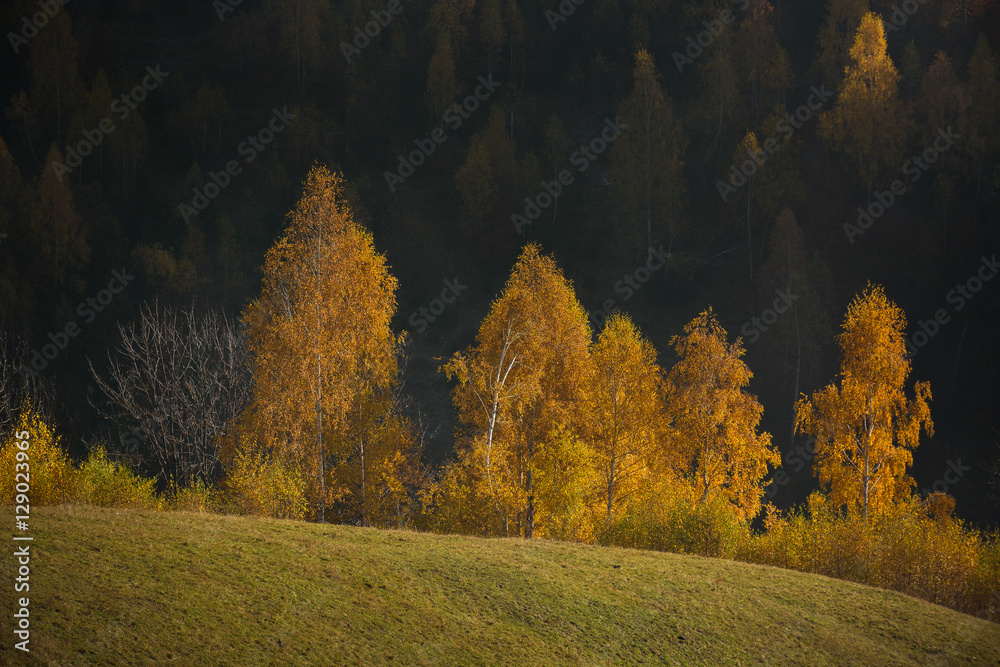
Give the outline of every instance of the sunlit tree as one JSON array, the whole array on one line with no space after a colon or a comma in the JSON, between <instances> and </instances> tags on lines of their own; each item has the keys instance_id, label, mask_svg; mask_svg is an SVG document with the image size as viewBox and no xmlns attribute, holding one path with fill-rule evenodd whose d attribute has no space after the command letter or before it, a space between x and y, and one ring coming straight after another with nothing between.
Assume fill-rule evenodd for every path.
<instances>
[{"instance_id":1,"label":"sunlit tree","mask_svg":"<svg viewBox=\"0 0 1000 667\"><path fill-rule=\"evenodd\" d=\"M537 498L539 485L536 479L553 459L557 447L561 457L585 451L571 443L580 433L582 399L588 380L590 330L585 313L572 288L551 257L543 256L535 243L524 249L504 289L480 327L474 346L453 356L443 368L448 377L458 382L453 395L467 443L461 454L462 464L454 469L464 474L478 496L486 499L505 532L533 537L537 523L543 528L554 512ZM555 491L549 487L548 497L553 497Z\"/></svg>"},{"instance_id":2,"label":"sunlit tree","mask_svg":"<svg viewBox=\"0 0 1000 667\"><path fill-rule=\"evenodd\" d=\"M354 435L367 432L357 427L370 400L395 382L397 373L396 342L389 325L395 310L396 279L389 273L385 258L375 250L371 234L355 222L344 198L342 178L319 165L309 172L301 199L288 217L287 229L266 255L262 292L244 313L254 373L254 399L246 417L248 437L260 448L286 455L308 473L310 503L317 519L324 522L326 508L341 485L332 475L331 464L350 460L359 471L374 464Z\"/></svg>"},{"instance_id":3,"label":"sunlit tree","mask_svg":"<svg viewBox=\"0 0 1000 667\"><path fill-rule=\"evenodd\" d=\"M796 406L796 425L799 432L817 437L814 470L821 484L829 486L831 498L836 504L859 510L864 518L881 512L908 495L914 482L906 473L912 462L912 450L918 446L921 429L933 436L933 424L928 403L932 399L929 382L916 382L912 401L907 396L904 388L911 369L904 342L906 320L904 312L886 297L882 288L870 284L850 305L838 339L842 352L840 381L799 400Z\"/></svg>"},{"instance_id":4,"label":"sunlit tree","mask_svg":"<svg viewBox=\"0 0 1000 667\"><path fill-rule=\"evenodd\" d=\"M627 316L617 313L610 316L592 351L594 370L587 403L588 416L592 423L591 432L595 461L601 485L602 502L607 520L613 520L616 509L637 490L650 459L657 456L658 438L663 432L664 411L662 389L662 371L656 362L656 351Z\"/></svg>"},{"instance_id":5,"label":"sunlit tree","mask_svg":"<svg viewBox=\"0 0 1000 667\"><path fill-rule=\"evenodd\" d=\"M667 414L672 426L671 445L677 468L697 490L702 504L712 495L718 494L732 503L741 517L747 519L754 517L760 510L763 491L762 481L770 466L780 464L780 454L772 447L770 434L757 431L763 409L756 397L744 390L753 375L741 358L745 353L740 340L729 345L726 333L709 307L684 327L684 334L670 339L680 358L667 375L666 386Z\"/></svg>"},{"instance_id":6,"label":"sunlit tree","mask_svg":"<svg viewBox=\"0 0 1000 667\"><path fill-rule=\"evenodd\" d=\"M907 120L906 109L898 95L899 74L888 54L883 24L879 16L869 12L863 17L850 50L851 64L847 67L843 84L839 92L834 109L820 116L822 136L830 148L841 153L866 187L871 190L900 166L906 139Z\"/></svg>"}]
</instances>

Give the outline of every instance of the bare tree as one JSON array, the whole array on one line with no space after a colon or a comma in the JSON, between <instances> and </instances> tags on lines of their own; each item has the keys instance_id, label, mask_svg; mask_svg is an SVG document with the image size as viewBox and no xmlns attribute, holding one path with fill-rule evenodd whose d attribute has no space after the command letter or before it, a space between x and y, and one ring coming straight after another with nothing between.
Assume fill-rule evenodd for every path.
<instances>
[{"instance_id":1,"label":"bare tree","mask_svg":"<svg viewBox=\"0 0 1000 667\"><path fill-rule=\"evenodd\" d=\"M140 435L125 443L138 448L164 481L170 479L182 486L201 480L206 483L214 482L221 468L215 442L249 403L251 379L245 344L235 323L211 309L199 318L194 307L180 311L155 305L143 307L138 322L119 326L120 341L116 349L108 354L108 376L105 380L90 366L94 379L110 400L107 406L95 406L106 417L128 433Z\"/></svg>"},{"instance_id":2,"label":"bare tree","mask_svg":"<svg viewBox=\"0 0 1000 667\"><path fill-rule=\"evenodd\" d=\"M30 403L32 412L39 414L52 423L54 395L52 385L44 380L39 373L30 368L28 346L20 340L9 341L6 336L0 336L0 438L12 431L23 409Z\"/></svg>"}]
</instances>

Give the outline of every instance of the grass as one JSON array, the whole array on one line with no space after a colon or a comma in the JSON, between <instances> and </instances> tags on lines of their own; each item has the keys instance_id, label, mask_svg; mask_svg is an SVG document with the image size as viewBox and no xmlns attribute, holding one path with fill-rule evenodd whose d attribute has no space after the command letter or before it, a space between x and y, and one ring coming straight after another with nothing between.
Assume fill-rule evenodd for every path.
<instances>
[{"instance_id":1,"label":"grass","mask_svg":"<svg viewBox=\"0 0 1000 667\"><path fill-rule=\"evenodd\" d=\"M730 664L991 665L1000 657L1000 626L900 594L798 572L715 559L545 541L483 539L205 514L63 506L32 509L31 658L44 664L313 665L517 665ZM24 659L7 630L0 649L0 664L17 664ZM8 620L14 606L12 586L4 583L0 603ZM13 581L14 565L9 555L2 560L5 580Z\"/></svg>"}]
</instances>

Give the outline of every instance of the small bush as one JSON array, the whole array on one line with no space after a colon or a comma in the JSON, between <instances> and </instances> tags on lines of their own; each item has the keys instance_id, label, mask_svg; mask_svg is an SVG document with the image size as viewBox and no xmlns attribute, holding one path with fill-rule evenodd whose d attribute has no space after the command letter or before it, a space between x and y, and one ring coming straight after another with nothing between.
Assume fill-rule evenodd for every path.
<instances>
[{"instance_id":1,"label":"small bush","mask_svg":"<svg viewBox=\"0 0 1000 667\"><path fill-rule=\"evenodd\" d=\"M308 509L305 493L306 485L299 471L277 459L239 451L236 456L228 476L225 480L221 503L225 511L238 514L294 519L303 519Z\"/></svg>"},{"instance_id":2,"label":"small bush","mask_svg":"<svg viewBox=\"0 0 1000 667\"><path fill-rule=\"evenodd\" d=\"M145 479L135 474L127 468L109 460L103 447L97 447L76 472L74 499L77 503L108 507L152 509L162 509L162 502L155 492L154 479Z\"/></svg>"},{"instance_id":3,"label":"small bush","mask_svg":"<svg viewBox=\"0 0 1000 667\"><path fill-rule=\"evenodd\" d=\"M736 508L723 498L710 497L704 502L693 500L688 493L678 490L631 503L621 516L598 531L597 540L599 544L703 555L711 557L734 557L748 532L746 525L739 520Z\"/></svg>"},{"instance_id":4,"label":"small bush","mask_svg":"<svg viewBox=\"0 0 1000 667\"><path fill-rule=\"evenodd\" d=\"M981 535L950 515L953 504L948 498L932 497L925 501L914 497L866 520L856 513L838 512L831 508L819 493L810 497L807 512L797 511L784 518L768 515L765 532L745 540L737 557L741 560L815 573L897 591L992 620L1000 619L1000 537Z\"/></svg>"},{"instance_id":5,"label":"small bush","mask_svg":"<svg viewBox=\"0 0 1000 667\"><path fill-rule=\"evenodd\" d=\"M168 501L169 509L177 511L186 511L203 513L216 511L219 500L217 490L207 485L199 478L191 485L180 489L174 484L171 489Z\"/></svg>"},{"instance_id":6,"label":"small bush","mask_svg":"<svg viewBox=\"0 0 1000 667\"><path fill-rule=\"evenodd\" d=\"M61 448L52 428L28 406L21 415L13 433L5 439L0 447L0 503L13 505L18 494L16 484L28 483L27 499L30 505L40 506L58 504L67 501L73 493L74 469Z\"/></svg>"}]
</instances>

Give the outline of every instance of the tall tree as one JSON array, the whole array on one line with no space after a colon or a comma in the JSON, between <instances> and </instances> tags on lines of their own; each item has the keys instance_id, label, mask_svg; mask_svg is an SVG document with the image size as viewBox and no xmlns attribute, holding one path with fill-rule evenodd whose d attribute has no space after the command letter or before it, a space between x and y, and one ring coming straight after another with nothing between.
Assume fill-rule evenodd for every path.
<instances>
[{"instance_id":1,"label":"tall tree","mask_svg":"<svg viewBox=\"0 0 1000 667\"><path fill-rule=\"evenodd\" d=\"M1000 116L996 111L1000 106L1000 81L996 54L992 51L984 34L980 34L968 66L968 85L967 89L969 106L963 129L962 149L975 166L976 193L978 198L983 180L983 171L988 157L1000 149Z\"/></svg>"},{"instance_id":2,"label":"tall tree","mask_svg":"<svg viewBox=\"0 0 1000 667\"><path fill-rule=\"evenodd\" d=\"M87 266L90 256L90 249L86 240L86 235L76 211L68 182L62 182L54 169L48 166L39 176L36 196L32 202L28 227L34 240L34 247L39 267L44 267L44 271L38 276L39 283L66 286L75 291L81 291L83 284L79 274ZM46 158L46 165L63 162L57 149L52 145Z\"/></svg>"},{"instance_id":3,"label":"tall tree","mask_svg":"<svg viewBox=\"0 0 1000 667\"><path fill-rule=\"evenodd\" d=\"M819 33L819 53L816 63L819 68L822 82L831 89L837 90L843 81L845 68L850 64L849 52L855 36L862 19L869 8L868 0L828 0L826 17Z\"/></svg>"},{"instance_id":4,"label":"tall tree","mask_svg":"<svg viewBox=\"0 0 1000 667\"><path fill-rule=\"evenodd\" d=\"M558 175L567 165L567 158L569 154L570 142L565 132L564 125L560 117L554 111L545 126L544 133L544 155L545 161L554 183L558 181ZM552 224L555 225L559 198L555 196L553 204Z\"/></svg>"},{"instance_id":5,"label":"tall tree","mask_svg":"<svg viewBox=\"0 0 1000 667\"><path fill-rule=\"evenodd\" d=\"M743 75L741 78L748 90L745 96L749 109L750 128L758 128L764 114L774 106L784 102L784 92L790 81L790 69L787 57L776 36L774 7L766 0L751 0L737 34L738 38L737 52Z\"/></svg>"},{"instance_id":6,"label":"tall tree","mask_svg":"<svg viewBox=\"0 0 1000 667\"><path fill-rule=\"evenodd\" d=\"M932 399L929 382L917 382L914 387L915 397L911 400L906 397L905 385L911 369L904 341L906 321L904 312L886 297L881 286L870 285L850 303L838 342L842 351L840 381L799 400L796 406L796 425L798 432L816 436L816 458L813 469L821 484L829 485L831 498L836 504L859 510L864 518L881 512L909 493L914 482L907 474L907 467L912 464L912 450L918 446L921 428L933 436L933 424L928 403Z\"/></svg>"},{"instance_id":7,"label":"tall tree","mask_svg":"<svg viewBox=\"0 0 1000 667\"><path fill-rule=\"evenodd\" d=\"M617 508L635 492L650 460L656 456L658 435L663 429L664 410L662 392L662 371L656 362L656 351L627 316L615 312L608 319L592 351L594 371L588 395L587 410L592 423L591 439L601 487L606 519L611 521Z\"/></svg>"},{"instance_id":8,"label":"tall tree","mask_svg":"<svg viewBox=\"0 0 1000 667\"><path fill-rule=\"evenodd\" d=\"M664 95L652 56L646 50L639 50L635 57L632 94L619 106L619 119L625 128L612 147L612 181L618 215L628 237L634 237L640 228L643 232L646 254L654 248L654 228L662 229L671 241L679 228L686 187L682 169L687 142L680 124L675 118L671 101Z\"/></svg>"},{"instance_id":9,"label":"tall tree","mask_svg":"<svg viewBox=\"0 0 1000 667\"><path fill-rule=\"evenodd\" d=\"M924 146L931 146L941 130L963 127L968 103L964 87L958 79L950 59L942 51L938 51L932 64L923 78L920 98L924 121L919 133ZM967 162L957 148L942 152L935 163L936 173L934 192L936 202L941 211L943 228L942 247L947 248L947 213L952 204L952 197L956 182L965 169Z\"/></svg>"},{"instance_id":10,"label":"tall tree","mask_svg":"<svg viewBox=\"0 0 1000 667\"><path fill-rule=\"evenodd\" d=\"M671 447L679 470L700 493L702 503L714 494L720 495L734 505L739 516L745 519L753 518L760 510L763 491L762 481L770 466L780 465L780 455L772 445L770 434L757 431L763 409L756 397L744 390L753 374L741 359L745 352L739 339L731 345L710 307L685 326L683 336L674 336L670 341L681 358L668 373L666 380L667 413L673 430Z\"/></svg>"},{"instance_id":11,"label":"tall tree","mask_svg":"<svg viewBox=\"0 0 1000 667\"><path fill-rule=\"evenodd\" d=\"M560 443L580 436L582 398L588 381L590 329L584 310L553 259L542 255L538 245L529 243L522 252L503 291L481 325L475 344L463 353L456 353L443 368L448 378L458 380L453 396L468 441L460 455L479 496L486 499L508 534L512 523L518 534L533 538L537 521L542 533L553 512L537 499L536 479L555 448L564 452L580 448L560 447Z\"/></svg>"},{"instance_id":12,"label":"tall tree","mask_svg":"<svg viewBox=\"0 0 1000 667\"><path fill-rule=\"evenodd\" d=\"M211 308L203 315L196 314L194 305L179 312L170 306L163 308L158 305L143 307L138 323L119 326L119 342L114 352L109 352L107 376L103 377L90 367L94 380L109 399L109 406L99 406L100 411L124 432L142 433L142 437L122 442L127 460L144 462L156 476L184 488L197 480L208 485L216 482L221 471L216 442L247 405L250 393L250 377L245 345L235 324Z\"/></svg>"},{"instance_id":13,"label":"tall tree","mask_svg":"<svg viewBox=\"0 0 1000 667\"><path fill-rule=\"evenodd\" d=\"M426 96L427 109L433 119L439 120L439 127L443 126L445 110L453 104L459 95L459 91L451 42L446 35L441 35L438 39L435 51L429 64L427 77Z\"/></svg>"},{"instance_id":14,"label":"tall tree","mask_svg":"<svg viewBox=\"0 0 1000 667\"><path fill-rule=\"evenodd\" d=\"M55 141L61 140L70 120L70 112L79 102L85 88L77 70L78 59L76 42L72 34L71 23L68 12L60 10L38 34L29 45L30 94L32 105L38 115L42 118L51 139Z\"/></svg>"},{"instance_id":15,"label":"tall tree","mask_svg":"<svg viewBox=\"0 0 1000 667\"><path fill-rule=\"evenodd\" d=\"M872 190L900 166L905 147L907 124L906 108L898 96L899 74L888 55L883 23L876 14L869 12L862 19L850 50L851 64L846 69L844 82L839 92L834 109L820 115L821 131L828 147L843 154L868 190Z\"/></svg>"},{"instance_id":16,"label":"tall tree","mask_svg":"<svg viewBox=\"0 0 1000 667\"><path fill-rule=\"evenodd\" d=\"M349 457L351 417L376 393L395 382L397 373L396 343L389 325L395 310L396 279L389 274L385 258L375 250L371 234L355 222L345 201L342 178L319 165L309 171L302 197L289 216L285 232L266 254L262 292L244 312L254 373L254 400L246 414L251 439L268 449L286 455L310 473L309 498L317 520L325 521L326 507L333 497L330 470L331 457ZM360 468L372 463L363 456L354 459Z\"/></svg>"}]
</instances>

